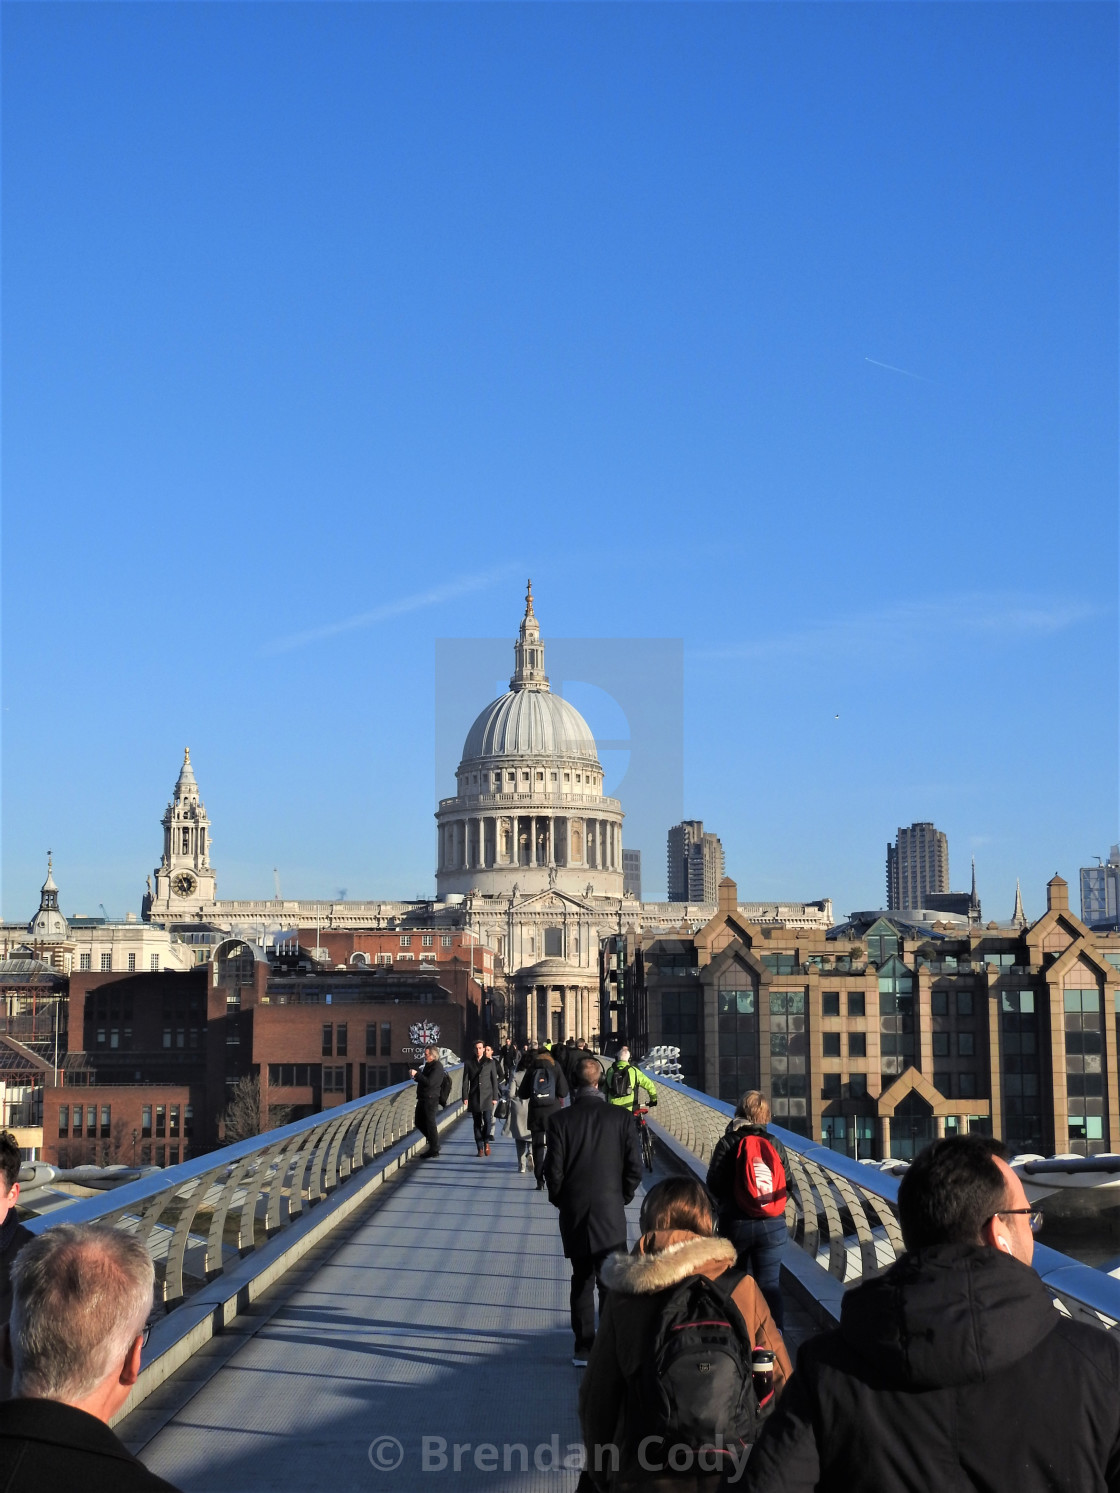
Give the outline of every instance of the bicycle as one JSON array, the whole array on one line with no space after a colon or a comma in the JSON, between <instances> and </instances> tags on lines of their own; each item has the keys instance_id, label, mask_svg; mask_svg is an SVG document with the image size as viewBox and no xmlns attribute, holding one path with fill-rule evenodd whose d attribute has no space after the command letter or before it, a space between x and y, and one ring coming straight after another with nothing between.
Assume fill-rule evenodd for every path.
<instances>
[{"instance_id":1,"label":"bicycle","mask_svg":"<svg viewBox=\"0 0 1120 1493\"><path fill-rule=\"evenodd\" d=\"M653 1137L644 1117L648 1112L648 1107L642 1107L636 1106L633 1112L639 1129L641 1146L644 1163L647 1171L652 1172L653 1168L654 1148Z\"/></svg>"}]
</instances>

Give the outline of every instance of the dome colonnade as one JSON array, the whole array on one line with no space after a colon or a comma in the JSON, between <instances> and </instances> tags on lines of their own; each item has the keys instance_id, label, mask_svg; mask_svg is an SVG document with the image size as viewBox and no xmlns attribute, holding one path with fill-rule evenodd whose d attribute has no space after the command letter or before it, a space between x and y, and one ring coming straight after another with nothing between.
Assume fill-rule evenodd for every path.
<instances>
[{"instance_id":1,"label":"dome colonnade","mask_svg":"<svg viewBox=\"0 0 1120 1493\"><path fill-rule=\"evenodd\" d=\"M622 810L618 800L603 795L603 773L592 733L577 709L550 690L530 585L515 651L515 669L508 692L483 709L468 733L457 773L457 796L440 801L438 812L437 896L474 891L489 896L523 895L552 886L582 897L591 884L595 895L622 896Z\"/></svg>"}]
</instances>

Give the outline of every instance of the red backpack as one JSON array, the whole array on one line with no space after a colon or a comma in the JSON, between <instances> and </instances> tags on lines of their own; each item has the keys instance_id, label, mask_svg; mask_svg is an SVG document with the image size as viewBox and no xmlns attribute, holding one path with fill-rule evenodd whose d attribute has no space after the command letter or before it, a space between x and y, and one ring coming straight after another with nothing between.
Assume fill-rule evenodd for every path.
<instances>
[{"instance_id":1,"label":"red backpack","mask_svg":"<svg viewBox=\"0 0 1120 1493\"><path fill-rule=\"evenodd\" d=\"M733 1187L735 1204L741 1214L749 1218L776 1218L784 1214L788 1192L785 1170L777 1149L769 1139L760 1134L748 1134L739 1141L735 1157Z\"/></svg>"}]
</instances>

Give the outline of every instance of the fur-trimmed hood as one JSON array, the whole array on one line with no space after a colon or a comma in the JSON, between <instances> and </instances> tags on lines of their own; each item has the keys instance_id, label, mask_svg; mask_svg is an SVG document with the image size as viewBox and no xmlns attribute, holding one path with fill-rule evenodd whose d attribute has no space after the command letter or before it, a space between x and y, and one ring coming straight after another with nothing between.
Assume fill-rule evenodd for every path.
<instances>
[{"instance_id":1,"label":"fur-trimmed hood","mask_svg":"<svg viewBox=\"0 0 1120 1493\"><path fill-rule=\"evenodd\" d=\"M736 1250L731 1241L723 1238L698 1236L682 1229L644 1234L631 1254L619 1253L608 1257L602 1268L603 1280L608 1289L631 1295L651 1294L677 1284L690 1276L702 1274L715 1279L736 1262Z\"/></svg>"}]
</instances>

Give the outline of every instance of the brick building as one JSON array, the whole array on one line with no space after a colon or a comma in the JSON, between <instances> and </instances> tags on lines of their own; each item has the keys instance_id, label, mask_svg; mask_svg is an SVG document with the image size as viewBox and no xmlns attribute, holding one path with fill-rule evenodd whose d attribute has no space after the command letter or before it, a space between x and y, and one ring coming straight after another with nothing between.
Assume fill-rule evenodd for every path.
<instances>
[{"instance_id":1,"label":"brick building","mask_svg":"<svg viewBox=\"0 0 1120 1493\"><path fill-rule=\"evenodd\" d=\"M1017 1152L1094 1154L1120 1148L1120 1091L1117 1068L1120 985L1120 935L1092 933L1070 910L1067 883L1057 875L1047 886L1047 912L1032 925L918 926L896 917L869 915L823 934L750 925L737 910L734 882L723 880L717 916L696 933L667 929L626 935L619 961L629 998L641 999L652 1043L679 1045L684 1081L733 1103L750 1087L769 1093L776 1122L852 1155L908 1158L936 1135L976 1129L996 1133Z\"/></svg>"}]
</instances>

